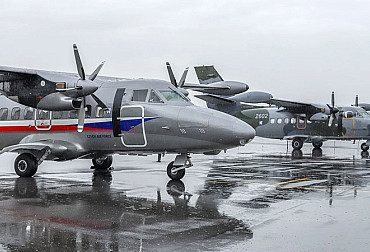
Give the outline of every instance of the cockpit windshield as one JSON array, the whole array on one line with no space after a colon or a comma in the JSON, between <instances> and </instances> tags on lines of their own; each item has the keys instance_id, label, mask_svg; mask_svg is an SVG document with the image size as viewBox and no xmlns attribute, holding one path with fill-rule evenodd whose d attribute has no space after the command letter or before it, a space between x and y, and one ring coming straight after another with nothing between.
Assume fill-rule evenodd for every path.
<instances>
[{"instance_id":1,"label":"cockpit windshield","mask_svg":"<svg viewBox=\"0 0 370 252\"><path fill-rule=\"evenodd\" d=\"M180 94L174 90L170 89L165 89L167 90L159 90L160 93L164 96L166 100L170 102L175 101L188 101L188 99Z\"/></svg>"}]
</instances>

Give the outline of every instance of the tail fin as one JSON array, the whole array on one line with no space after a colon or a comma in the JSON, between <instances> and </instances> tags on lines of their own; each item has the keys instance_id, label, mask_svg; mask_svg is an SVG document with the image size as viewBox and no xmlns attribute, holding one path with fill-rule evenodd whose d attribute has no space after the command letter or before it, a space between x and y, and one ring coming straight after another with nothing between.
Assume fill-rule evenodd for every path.
<instances>
[{"instance_id":1,"label":"tail fin","mask_svg":"<svg viewBox=\"0 0 370 252\"><path fill-rule=\"evenodd\" d=\"M194 67L198 79L200 84L208 84L221 81L225 81L223 79L216 70L213 65L211 66L206 66L202 65L204 66L198 66Z\"/></svg>"}]
</instances>

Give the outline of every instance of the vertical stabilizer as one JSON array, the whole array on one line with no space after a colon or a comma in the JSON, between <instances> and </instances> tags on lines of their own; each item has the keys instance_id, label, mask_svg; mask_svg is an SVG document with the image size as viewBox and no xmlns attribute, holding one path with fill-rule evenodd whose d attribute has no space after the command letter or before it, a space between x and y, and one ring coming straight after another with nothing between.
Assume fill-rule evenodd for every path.
<instances>
[{"instance_id":1,"label":"vertical stabilizer","mask_svg":"<svg viewBox=\"0 0 370 252\"><path fill-rule=\"evenodd\" d=\"M198 66L194 67L198 79L200 84L208 84L221 81L225 81L223 79L216 70L213 65L211 66L206 66L202 65L204 66Z\"/></svg>"}]
</instances>

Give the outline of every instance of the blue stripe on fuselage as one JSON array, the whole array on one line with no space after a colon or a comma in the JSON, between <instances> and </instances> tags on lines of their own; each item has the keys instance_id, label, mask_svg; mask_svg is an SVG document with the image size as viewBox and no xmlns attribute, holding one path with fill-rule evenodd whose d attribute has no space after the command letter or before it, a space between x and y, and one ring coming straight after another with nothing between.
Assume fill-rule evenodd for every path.
<instances>
[{"instance_id":1,"label":"blue stripe on fuselage","mask_svg":"<svg viewBox=\"0 0 370 252\"><path fill-rule=\"evenodd\" d=\"M141 124L142 123L142 119L130 119L128 120L121 120L120 123L122 132L123 131L128 131L134 127L135 127ZM112 121L108 121L104 122L99 122L89 123L85 123L84 127L91 128L93 128L103 130L112 130ZM146 122L157 118L159 117L154 117L150 118L144 118L144 122Z\"/></svg>"}]
</instances>

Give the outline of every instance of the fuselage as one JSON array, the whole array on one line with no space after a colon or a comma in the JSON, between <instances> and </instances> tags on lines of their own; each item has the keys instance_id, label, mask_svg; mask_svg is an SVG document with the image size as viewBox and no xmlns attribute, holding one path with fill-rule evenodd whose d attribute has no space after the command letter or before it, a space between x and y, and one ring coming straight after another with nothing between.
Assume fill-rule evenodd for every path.
<instances>
[{"instance_id":1,"label":"fuselage","mask_svg":"<svg viewBox=\"0 0 370 252\"><path fill-rule=\"evenodd\" d=\"M282 109L274 108L267 108L249 109L241 110L234 115L251 125L256 131L256 135L261 137L277 139L289 138L289 136L303 136L322 137L326 139L342 139L346 140L361 139L370 139L370 116L364 109L357 107L338 107L342 114L342 115L337 114L335 123L329 127L328 122L328 115L323 114L321 119L315 120L311 120L306 114L294 114Z\"/></svg>"},{"instance_id":2,"label":"fuselage","mask_svg":"<svg viewBox=\"0 0 370 252\"><path fill-rule=\"evenodd\" d=\"M81 157L89 158L114 153L134 153L138 154L153 153L204 153L221 150L243 145L253 139L255 133L254 129L244 122L232 116L211 109L196 107L174 87L169 83L164 81L139 79L114 82L100 81L100 88L93 94L100 99L97 100L90 96L86 96L86 112L83 132L77 132L77 112L73 110L69 111L46 111L24 106L1 95L0 100L0 148L21 143L31 143L43 141L52 141L56 144L61 143L61 154L54 152L47 159L66 160ZM69 145L67 152L62 149Z\"/></svg>"}]
</instances>

